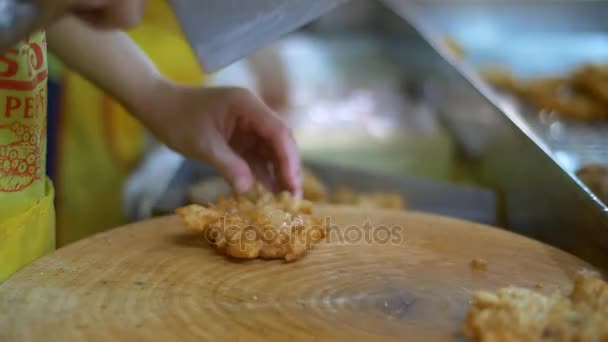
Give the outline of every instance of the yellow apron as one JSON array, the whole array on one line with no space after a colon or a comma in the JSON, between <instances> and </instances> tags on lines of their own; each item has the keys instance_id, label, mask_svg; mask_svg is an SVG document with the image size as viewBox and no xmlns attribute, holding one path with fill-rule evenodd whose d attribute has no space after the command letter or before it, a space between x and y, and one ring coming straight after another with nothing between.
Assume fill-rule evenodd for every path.
<instances>
[{"instance_id":1,"label":"yellow apron","mask_svg":"<svg viewBox=\"0 0 608 342\"><path fill-rule=\"evenodd\" d=\"M45 174L46 149L47 79L48 74L45 37L44 32L35 32L14 47L0 54L0 283L22 267L53 250L55 243L55 233L53 203L53 189Z\"/></svg>"},{"instance_id":2,"label":"yellow apron","mask_svg":"<svg viewBox=\"0 0 608 342\"><path fill-rule=\"evenodd\" d=\"M145 145L145 130L121 106L77 74L67 71L63 75L63 92L59 148L57 165L58 169L56 182L58 222L57 236L59 247L98 232L127 223L122 208L122 191L125 180L141 158ZM152 59L163 74L177 82L189 84L203 84L204 76L188 45L183 38L167 4L162 0L150 0L148 5L143 24L129 34Z\"/></svg>"}]
</instances>

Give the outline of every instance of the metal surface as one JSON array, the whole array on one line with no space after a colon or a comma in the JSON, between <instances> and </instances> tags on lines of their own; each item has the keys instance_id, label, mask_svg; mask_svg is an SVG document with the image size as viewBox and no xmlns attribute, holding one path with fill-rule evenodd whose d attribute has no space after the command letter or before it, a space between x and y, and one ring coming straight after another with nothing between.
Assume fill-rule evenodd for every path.
<instances>
[{"instance_id":1,"label":"metal surface","mask_svg":"<svg viewBox=\"0 0 608 342\"><path fill-rule=\"evenodd\" d=\"M253 0L249 1L235 0L171 0L171 3L183 30L205 71L214 72L246 56L283 35L301 27L348 0Z\"/></svg>"},{"instance_id":2,"label":"metal surface","mask_svg":"<svg viewBox=\"0 0 608 342\"><path fill-rule=\"evenodd\" d=\"M602 1L569 2L561 1L544 2L506 3L490 5L473 1L461 1L454 4L439 4L420 8L420 16L436 39L447 33L466 50L464 63L476 68L499 65L506 67L518 77L525 78L564 75L586 63L606 63L608 59L608 25L602 13L608 12L608 2ZM526 106L510 96L503 96L500 100L506 107L514 107L521 115L524 125L536 135L551 151L559 163L569 172L576 172L580 167L590 163L608 163L608 122L587 123L561 119L556 115Z\"/></svg>"},{"instance_id":3,"label":"metal surface","mask_svg":"<svg viewBox=\"0 0 608 342\"><path fill-rule=\"evenodd\" d=\"M473 162L478 164L480 174L485 183L497 188L503 194L504 212L506 224L512 230L554 245L573 253L605 269L608 265L608 212L606 206L587 190L575 176L561 165L555 152L529 122L521 111L480 81L475 69L454 59L442 42L447 31L440 23L439 8L443 8L450 16L463 15L460 21L473 29L475 21L465 15L478 15L483 18L513 18L520 33L526 29L522 18L540 18L548 23L562 24L563 29L586 26L580 19L572 19L572 25L568 25L568 18L578 18L574 7L565 5L561 19L545 18L541 14L559 11L546 2L542 7L536 6L536 12L529 13L535 6L526 7L521 16L515 16L517 9L506 10L508 3L495 7L469 2L472 8L461 7L460 12L454 8L464 4L458 3L453 7L444 4L404 3L398 0L383 0L415 26L432 48L441 54L434 57L438 67L434 77L441 88L437 101L442 108L444 120L458 139L463 153ZM598 3L592 2L581 12L590 15L584 20L598 18ZM530 25L539 29L543 27Z\"/></svg>"},{"instance_id":4,"label":"metal surface","mask_svg":"<svg viewBox=\"0 0 608 342\"><path fill-rule=\"evenodd\" d=\"M360 170L307 162L307 166L331 189L343 185L348 186L357 191L364 192L375 192L379 191L396 192L402 195L407 201L409 209L424 212L454 217L492 225L497 225L497 212L495 195L493 191L477 187L463 186L440 182L428 181L406 176L394 176ZM175 208L188 204L187 192L190 186L204 179L218 175L211 168L203 164L187 161L182 165L169 185L154 207L157 214L171 213Z\"/></svg>"}]
</instances>

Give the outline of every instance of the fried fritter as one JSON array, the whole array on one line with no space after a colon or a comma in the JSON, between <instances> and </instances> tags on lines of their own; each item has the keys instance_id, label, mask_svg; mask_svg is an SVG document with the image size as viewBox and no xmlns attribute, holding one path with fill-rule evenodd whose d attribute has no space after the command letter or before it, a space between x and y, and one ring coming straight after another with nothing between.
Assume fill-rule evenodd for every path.
<instances>
[{"instance_id":1,"label":"fried fritter","mask_svg":"<svg viewBox=\"0 0 608 342\"><path fill-rule=\"evenodd\" d=\"M177 214L181 216L189 228L202 232L207 240L217 248L221 253L232 257L244 259L283 259L287 261L294 261L304 256L308 250L312 249L314 244L322 240L326 234L326 227L323 220L312 215L312 203L308 201L299 199L286 192L276 195L265 190L259 183L251 192L243 196L219 197L216 204L208 204L207 206L193 205L177 209Z\"/></svg>"},{"instance_id":2,"label":"fried fritter","mask_svg":"<svg viewBox=\"0 0 608 342\"><path fill-rule=\"evenodd\" d=\"M359 200L359 207L370 208L395 209L403 209L406 207L405 203L403 199L400 195L392 193L380 192L374 192L376 193L361 194Z\"/></svg>"},{"instance_id":3,"label":"fried fritter","mask_svg":"<svg viewBox=\"0 0 608 342\"><path fill-rule=\"evenodd\" d=\"M302 186L303 190L303 198L310 201L317 202L326 202L328 194L327 188L317 177L312 171L304 167L302 171L303 177L303 182Z\"/></svg>"},{"instance_id":4,"label":"fried fritter","mask_svg":"<svg viewBox=\"0 0 608 342\"><path fill-rule=\"evenodd\" d=\"M333 192L315 175L313 171L307 168L303 168L303 198L308 201L315 203L322 203L345 204L366 208L397 209L406 209L406 204L405 199L400 195L396 193L382 192L360 193L349 187L343 186L336 187ZM194 204L206 205L207 203L214 202L215 198L228 196L230 192L230 188L223 179L217 177L205 180L190 187L188 195L189 200Z\"/></svg>"},{"instance_id":5,"label":"fried fritter","mask_svg":"<svg viewBox=\"0 0 608 342\"><path fill-rule=\"evenodd\" d=\"M188 197L191 203L203 205L214 201L220 196L225 196L230 195L231 191L230 187L223 178L219 177L211 177L191 186L188 190Z\"/></svg>"},{"instance_id":6,"label":"fried fritter","mask_svg":"<svg viewBox=\"0 0 608 342\"><path fill-rule=\"evenodd\" d=\"M484 342L505 341L608 341L608 284L596 273L585 271L579 273L576 277L573 290L567 298L558 292L548 296L532 290L513 287L501 289L495 293L485 292L480 292L475 295L464 326L464 332L471 339Z\"/></svg>"},{"instance_id":7,"label":"fried fritter","mask_svg":"<svg viewBox=\"0 0 608 342\"><path fill-rule=\"evenodd\" d=\"M552 110L563 117L584 121L594 121L608 118L608 67L588 64L574 70L570 75L564 76L542 78L523 80L518 80L507 70L501 67L484 68L480 71L480 75L489 83L497 88L513 93L523 100L540 109Z\"/></svg>"}]
</instances>

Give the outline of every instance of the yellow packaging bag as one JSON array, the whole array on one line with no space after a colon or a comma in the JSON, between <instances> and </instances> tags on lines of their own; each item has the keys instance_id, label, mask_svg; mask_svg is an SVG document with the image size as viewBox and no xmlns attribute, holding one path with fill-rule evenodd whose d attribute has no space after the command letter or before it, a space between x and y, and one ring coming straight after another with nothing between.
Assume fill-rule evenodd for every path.
<instances>
[{"instance_id":1,"label":"yellow packaging bag","mask_svg":"<svg viewBox=\"0 0 608 342\"><path fill-rule=\"evenodd\" d=\"M47 73L46 42L44 32L40 31L32 34L17 45L0 55L0 282L15 271L53 249L55 236L54 231L53 190L45 175L46 149Z\"/></svg>"},{"instance_id":2,"label":"yellow packaging bag","mask_svg":"<svg viewBox=\"0 0 608 342\"><path fill-rule=\"evenodd\" d=\"M63 77L63 92L59 150L57 192L58 232L58 245L61 246L98 232L124 224L126 220L122 207L122 192L125 181L140 159L145 147L145 130L123 107L74 72L67 71ZM128 33L153 60L163 75L177 82L187 84L203 84L204 76L191 50L182 35L169 7L164 0L150 0L141 26Z\"/></svg>"}]
</instances>

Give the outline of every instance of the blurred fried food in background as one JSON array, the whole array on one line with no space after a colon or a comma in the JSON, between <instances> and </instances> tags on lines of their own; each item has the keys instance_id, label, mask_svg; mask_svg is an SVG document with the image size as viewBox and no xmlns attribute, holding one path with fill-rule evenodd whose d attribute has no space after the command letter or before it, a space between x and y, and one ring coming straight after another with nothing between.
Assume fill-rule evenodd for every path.
<instances>
[{"instance_id":1,"label":"blurred fried food in background","mask_svg":"<svg viewBox=\"0 0 608 342\"><path fill-rule=\"evenodd\" d=\"M585 121L603 120L608 118L608 66L587 64L572 71L569 75L552 77L529 79L517 79L508 69L498 66L488 67L480 70L481 77L487 82L497 88L511 93L539 109L552 110L564 118Z\"/></svg>"},{"instance_id":2,"label":"blurred fried food in background","mask_svg":"<svg viewBox=\"0 0 608 342\"><path fill-rule=\"evenodd\" d=\"M352 205L364 208L397 209L405 209L405 204L403 198L398 194L382 192L366 193L358 193L349 187L341 186L336 188L332 194L332 203L337 204L343 204Z\"/></svg>"},{"instance_id":3,"label":"blurred fried food in background","mask_svg":"<svg viewBox=\"0 0 608 342\"><path fill-rule=\"evenodd\" d=\"M312 170L305 167L302 169L303 175L303 198L308 201L315 203L327 203L358 206L364 208L395 209L406 209L406 201L399 193L381 192L362 193L356 191L351 187L342 185L337 187L332 191L329 188ZM217 197L230 194L230 189L227 185L220 177L207 179L192 186L189 191L189 200L193 203L203 205L214 202Z\"/></svg>"},{"instance_id":4,"label":"blurred fried food in background","mask_svg":"<svg viewBox=\"0 0 608 342\"><path fill-rule=\"evenodd\" d=\"M303 195L304 199L309 200L315 202L325 202L328 198L328 192L327 188L310 169L304 168L302 170L303 178L303 182L302 186L303 190Z\"/></svg>"}]
</instances>

